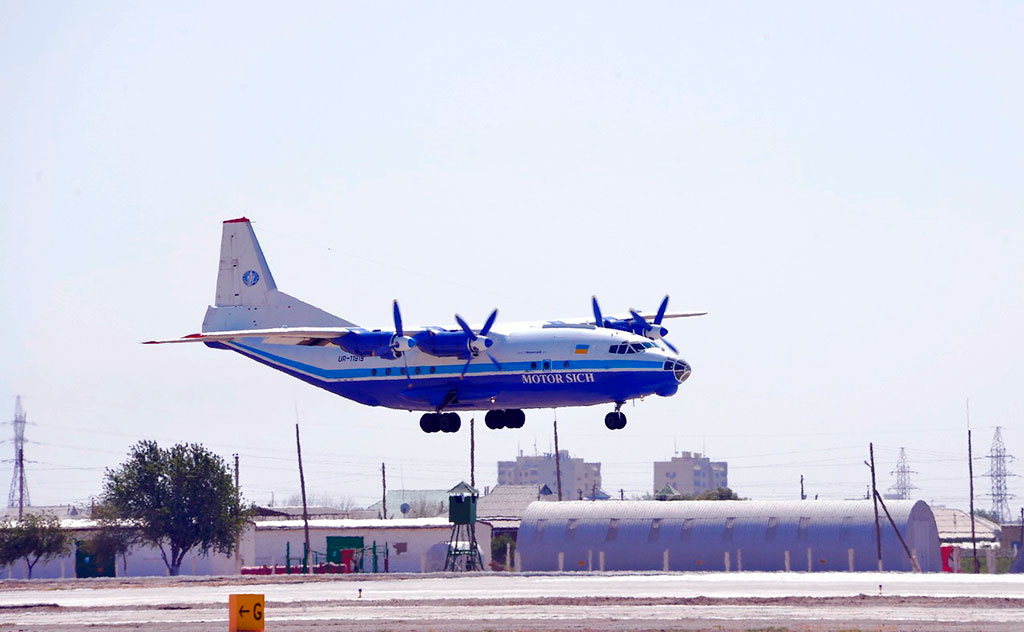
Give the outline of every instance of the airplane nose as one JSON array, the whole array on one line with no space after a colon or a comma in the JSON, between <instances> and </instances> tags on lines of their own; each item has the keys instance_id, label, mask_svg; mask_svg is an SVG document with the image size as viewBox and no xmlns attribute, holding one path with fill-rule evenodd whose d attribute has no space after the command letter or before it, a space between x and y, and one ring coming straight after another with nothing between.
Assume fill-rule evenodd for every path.
<instances>
[{"instance_id":1,"label":"airplane nose","mask_svg":"<svg viewBox=\"0 0 1024 632\"><path fill-rule=\"evenodd\" d=\"M675 379L680 383L684 382L691 375L691 367L684 361L680 360L672 361L665 361L664 369L673 371Z\"/></svg>"}]
</instances>

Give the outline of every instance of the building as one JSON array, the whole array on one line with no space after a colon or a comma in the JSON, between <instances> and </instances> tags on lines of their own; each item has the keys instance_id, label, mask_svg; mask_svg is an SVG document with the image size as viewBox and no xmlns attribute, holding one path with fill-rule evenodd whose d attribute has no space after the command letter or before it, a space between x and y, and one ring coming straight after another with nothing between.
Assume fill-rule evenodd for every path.
<instances>
[{"instance_id":1,"label":"building","mask_svg":"<svg viewBox=\"0 0 1024 632\"><path fill-rule=\"evenodd\" d=\"M159 548L137 543L124 555L101 560L90 554L87 543L99 529L99 522L90 519L61 517L61 527L69 532L71 547L66 555L45 561L41 560L35 565L32 575L33 579L54 578L152 576L166 576L168 572ZM229 575L238 574L244 565L251 564L254 558L254 529L251 522L243 532L238 548L232 555L226 556L211 550L207 556L194 549L185 555L180 568L180 575ZM18 560L3 570L3 577L20 579L29 577L24 560Z\"/></svg>"},{"instance_id":2,"label":"building","mask_svg":"<svg viewBox=\"0 0 1024 632\"><path fill-rule=\"evenodd\" d=\"M389 520L364 520L322 519L309 521L310 545L313 552L310 563L316 566L326 562L343 563L342 550L361 550L362 572L437 572L443 570L452 528L447 516L428 518L412 518ZM254 558L256 566L271 569L295 568L300 565L304 543L303 520L257 521L254 536ZM490 563L491 528L488 524L478 521L475 526L476 538L485 569Z\"/></svg>"},{"instance_id":3,"label":"building","mask_svg":"<svg viewBox=\"0 0 1024 632\"><path fill-rule=\"evenodd\" d=\"M938 536L943 545L970 546L972 541L972 527L970 514L961 510L939 506L935 506L932 510L937 526ZM974 540L979 547L992 547L998 544L1000 536L1000 525L976 515L974 522Z\"/></svg>"},{"instance_id":4,"label":"building","mask_svg":"<svg viewBox=\"0 0 1024 632\"><path fill-rule=\"evenodd\" d=\"M865 500L852 501L683 501L669 502L647 501L532 503L523 518L517 538L518 568L523 571L621 570L694 571L878 571L873 502ZM924 572L938 572L941 568L938 533L931 509L924 501L891 501L887 506L910 551ZM911 563L895 531L886 521L882 526L882 569L894 571L912 571Z\"/></svg>"},{"instance_id":5,"label":"building","mask_svg":"<svg viewBox=\"0 0 1024 632\"><path fill-rule=\"evenodd\" d=\"M683 452L678 456L673 456L669 462L654 462L654 473L653 490L662 490L667 484L683 495L695 495L703 492L721 487L728 487L727 470L727 462L712 462L709 458L699 453Z\"/></svg>"},{"instance_id":6,"label":"building","mask_svg":"<svg viewBox=\"0 0 1024 632\"><path fill-rule=\"evenodd\" d=\"M538 486L547 485L557 496L558 490L555 455L550 453L536 456L525 456L520 453L515 461L498 461L498 485L531 485ZM562 499L577 499L590 497L594 491L601 489L601 463L587 463L581 458L572 458L567 450L561 450L558 466L561 474Z\"/></svg>"}]
</instances>

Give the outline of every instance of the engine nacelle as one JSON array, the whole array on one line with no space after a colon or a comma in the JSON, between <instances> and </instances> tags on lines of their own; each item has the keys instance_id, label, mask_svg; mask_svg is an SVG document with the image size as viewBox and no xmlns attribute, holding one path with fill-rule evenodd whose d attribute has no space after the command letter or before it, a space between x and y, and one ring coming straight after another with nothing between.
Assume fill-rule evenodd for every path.
<instances>
[{"instance_id":1,"label":"engine nacelle","mask_svg":"<svg viewBox=\"0 0 1024 632\"><path fill-rule=\"evenodd\" d=\"M428 331L416 336L416 345L419 350L427 354L437 357L454 357L464 359L471 357L471 353L467 345L468 337L464 332L436 331Z\"/></svg>"},{"instance_id":2,"label":"engine nacelle","mask_svg":"<svg viewBox=\"0 0 1024 632\"><path fill-rule=\"evenodd\" d=\"M668 334L668 330L660 325L654 325L639 334L651 340L658 340L664 337Z\"/></svg>"},{"instance_id":3,"label":"engine nacelle","mask_svg":"<svg viewBox=\"0 0 1024 632\"><path fill-rule=\"evenodd\" d=\"M398 337L392 332L376 331L351 331L330 340L336 345L349 353L363 357L374 356L390 359L397 358L393 345L393 340Z\"/></svg>"},{"instance_id":4,"label":"engine nacelle","mask_svg":"<svg viewBox=\"0 0 1024 632\"><path fill-rule=\"evenodd\" d=\"M468 340L467 347L471 353L475 356L485 352L487 349L493 345L493 340L483 336L479 336L474 340Z\"/></svg>"},{"instance_id":5,"label":"engine nacelle","mask_svg":"<svg viewBox=\"0 0 1024 632\"><path fill-rule=\"evenodd\" d=\"M395 335L392 339L390 347L401 354L409 351L416 346L417 342L414 338L407 336L401 336Z\"/></svg>"}]
</instances>

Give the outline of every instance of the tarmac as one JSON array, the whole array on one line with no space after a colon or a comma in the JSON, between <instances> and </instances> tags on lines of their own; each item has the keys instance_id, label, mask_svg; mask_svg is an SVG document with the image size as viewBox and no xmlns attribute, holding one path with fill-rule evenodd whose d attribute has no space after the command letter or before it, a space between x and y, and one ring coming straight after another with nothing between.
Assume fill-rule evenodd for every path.
<instances>
[{"instance_id":1,"label":"tarmac","mask_svg":"<svg viewBox=\"0 0 1024 632\"><path fill-rule=\"evenodd\" d=\"M228 594L264 594L266 630L496 630L808 630L1024 630L1024 576L881 573L704 573L668 573L406 574L346 576L201 577L72 580L0 581L0 630L55 631L87 626L97 630L226 630Z\"/></svg>"}]
</instances>

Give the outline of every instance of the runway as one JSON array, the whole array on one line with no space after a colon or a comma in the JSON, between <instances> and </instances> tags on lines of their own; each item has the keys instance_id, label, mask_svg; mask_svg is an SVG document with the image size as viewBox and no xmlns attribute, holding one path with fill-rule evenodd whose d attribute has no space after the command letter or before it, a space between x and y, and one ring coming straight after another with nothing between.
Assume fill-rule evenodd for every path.
<instances>
[{"instance_id":1,"label":"runway","mask_svg":"<svg viewBox=\"0 0 1024 632\"><path fill-rule=\"evenodd\" d=\"M309 577L147 578L120 580L59 580L36 582L9 580L0 583L0 630L64 630L84 623L101 630L165 629L224 630L229 593L265 594L267 630L473 629L522 630L704 629L741 630L776 627L804 630L848 629L1017 630L1024 619L1024 575L922 575L891 573L838 573L500 574L488 573L471 575L398 575Z\"/></svg>"}]
</instances>

